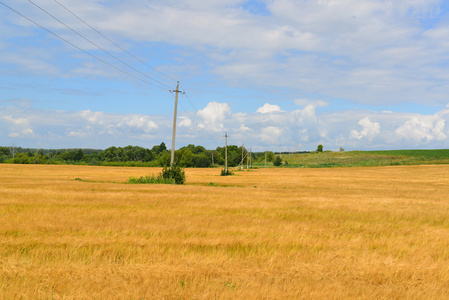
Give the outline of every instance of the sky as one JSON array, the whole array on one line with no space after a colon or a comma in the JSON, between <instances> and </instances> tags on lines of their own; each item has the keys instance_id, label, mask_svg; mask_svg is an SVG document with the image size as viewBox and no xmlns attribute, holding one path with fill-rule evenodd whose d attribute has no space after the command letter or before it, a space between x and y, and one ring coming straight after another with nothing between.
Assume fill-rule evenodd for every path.
<instances>
[{"instance_id":1,"label":"sky","mask_svg":"<svg viewBox=\"0 0 449 300\"><path fill-rule=\"evenodd\" d=\"M224 146L226 132L229 144L242 145L255 151L312 151L321 143L326 150L448 149L449 139L449 60L449 1L441 0L145 0L76 1L60 0L0 0L0 145L50 149L67 148L104 148L134 145L150 148L163 142L171 149L176 84L180 81L178 111L175 149L191 144L201 145L209 149Z\"/></svg>"}]
</instances>

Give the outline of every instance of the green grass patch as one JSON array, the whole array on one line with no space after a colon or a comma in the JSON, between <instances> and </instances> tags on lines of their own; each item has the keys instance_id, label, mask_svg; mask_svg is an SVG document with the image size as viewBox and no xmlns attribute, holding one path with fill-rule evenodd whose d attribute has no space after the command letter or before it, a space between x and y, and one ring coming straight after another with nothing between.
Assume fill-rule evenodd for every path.
<instances>
[{"instance_id":1,"label":"green grass patch","mask_svg":"<svg viewBox=\"0 0 449 300\"><path fill-rule=\"evenodd\" d=\"M148 175L150 176L133 177L128 178L128 183L133 184L176 184L174 179L168 178L164 178L161 176Z\"/></svg>"},{"instance_id":2,"label":"green grass patch","mask_svg":"<svg viewBox=\"0 0 449 300\"><path fill-rule=\"evenodd\" d=\"M289 163L283 167L306 168L322 168L345 167L359 167L382 166L412 165L433 164L449 164L449 149L440 149L436 150L400 150L378 151L359 151L337 152L327 151L320 153L311 153L284 155L282 157L283 160Z\"/></svg>"}]
</instances>

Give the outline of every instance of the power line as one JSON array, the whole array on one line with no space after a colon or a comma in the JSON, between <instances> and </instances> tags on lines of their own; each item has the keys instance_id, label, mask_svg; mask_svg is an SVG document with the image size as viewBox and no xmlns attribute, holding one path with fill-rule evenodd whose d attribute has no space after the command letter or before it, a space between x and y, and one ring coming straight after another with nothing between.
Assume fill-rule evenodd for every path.
<instances>
[{"instance_id":1,"label":"power line","mask_svg":"<svg viewBox=\"0 0 449 300\"><path fill-rule=\"evenodd\" d=\"M31 0L28 0L29 2L54 19L67 28L82 38L113 58L131 69L148 78L168 88L170 88L171 87L159 81L154 79L146 74L135 68L109 52L90 40L77 31L73 29L69 26L44 9L35 3Z\"/></svg>"},{"instance_id":2,"label":"power line","mask_svg":"<svg viewBox=\"0 0 449 300\"><path fill-rule=\"evenodd\" d=\"M197 125L201 124L201 120L200 122L195 116L188 112L188 110L183 106L181 102L179 102L179 104L183 110L182 110L190 119L191 120Z\"/></svg>"},{"instance_id":3,"label":"power line","mask_svg":"<svg viewBox=\"0 0 449 300\"><path fill-rule=\"evenodd\" d=\"M21 16L37 26L58 38L79 50L86 54L107 65L131 77L151 85L166 90L159 86L145 80L119 68L79 47L55 33L27 17L18 11L0 1L1 4L17 14ZM27 0L32 4L70 30L102 51L135 71L156 82L169 88L167 85L154 79L134 68L125 62L116 57L93 42L75 30L32 1ZM56 0L53 0L56 2L89 27L123 51L162 75L166 76L168 78L173 79L173 78L158 71L133 55L108 38L72 12ZM185 96L195 112L193 117L181 103L180 104L184 111L195 123L200 124L202 121L205 125L207 123L201 116L198 109L188 95ZM197 118L201 120L201 121L194 120Z\"/></svg>"},{"instance_id":4,"label":"power line","mask_svg":"<svg viewBox=\"0 0 449 300\"><path fill-rule=\"evenodd\" d=\"M156 82L169 88L170 87L161 82L154 79L141 72L120 59L110 53L91 41L75 30L70 27L60 20L36 4L31 0L27 0L31 3L47 14L60 23L87 41L110 56L124 64L135 71L143 75ZM139 59L121 47L103 34L90 25L71 11L57 0L53 0L66 10L90 28L106 39L120 49L140 62L144 64L159 73L169 78L174 80L173 78L158 71L144 62ZM198 110L188 95L186 95L187 100L195 111L197 115L201 120L202 122L206 123L206 121L198 114Z\"/></svg>"},{"instance_id":5,"label":"power line","mask_svg":"<svg viewBox=\"0 0 449 300\"><path fill-rule=\"evenodd\" d=\"M53 0L71 14L91 29L114 45L121 50L138 61L151 69L156 72L174 81L176 81L177 80L159 71L145 62L140 59L113 41L105 35L96 29L85 21L80 17L74 13L68 8L56 0Z\"/></svg>"},{"instance_id":6,"label":"power line","mask_svg":"<svg viewBox=\"0 0 449 300\"><path fill-rule=\"evenodd\" d=\"M0 4L26 19L37 26L44 30L63 41L70 45L86 54L103 63L129 76L148 84L159 88L165 90L165 89L152 83L134 75L130 74L130 73L119 68L111 64L92 54L67 40L55 33L41 25L9 6L0 1Z\"/></svg>"},{"instance_id":7,"label":"power line","mask_svg":"<svg viewBox=\"0 0 449 300\"><path fill-rule=\"evenodd\" d=\"M188 101L196 113L196 114L198 117L203 123L207 123L206 122L201 116L199 113L199 111L194 104L190 98L188 94L185 94L186 97Z\"/></svg>"}]
</instances>

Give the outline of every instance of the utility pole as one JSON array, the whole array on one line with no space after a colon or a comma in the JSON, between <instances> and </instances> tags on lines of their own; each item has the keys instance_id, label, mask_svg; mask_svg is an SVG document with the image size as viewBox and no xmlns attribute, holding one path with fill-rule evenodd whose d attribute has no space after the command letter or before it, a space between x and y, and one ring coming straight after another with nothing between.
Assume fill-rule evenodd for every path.
<instances>
[{"instance_id":1,"label":"utility pole","mask_svg":"<svg viewBox=\"0 0 449 300\"><path fill-rule=\"evenodd\" d=\"M179 82L178 80L176 90L170 90L171 93L175 93L175 105L174 110L173 129L172 139L171 158L170 167L172 167L174 163L174 159L175 143L176 128L177 114L178 97L178 93L184 94L184 92L180 91L179 90Z\"/></svg>"},{"instance_id":2,"label":"utility pole","mask_svg":"<svg viewBox=\"0 0 449 300\"><path fill-rule=\"evenodd\" d=\"M242 144L242 157L241 166L241 170L243 170L244 156L244 144Z\"/></svg>"},{"instance_id":3,"label":"utility pole","mask_svg":"<svg viewBox=\"0 0 449 300\"><path fill-rule=\"evenodd\" d=\"M228 136L226 131L225 138L225 171L227 175L227 138Z\"/></svg>"},{"instance_id":4,"label":"utility pole","mask_svg":"<svg viewBox=\"0 0 449 300\"><path fill-rule=\"evenodd\" d=\"M11 147L10 145L10 151L12 155L13 160L15 157L16 150L16 146L14 142Z\"/></svg>"}]
</instances>

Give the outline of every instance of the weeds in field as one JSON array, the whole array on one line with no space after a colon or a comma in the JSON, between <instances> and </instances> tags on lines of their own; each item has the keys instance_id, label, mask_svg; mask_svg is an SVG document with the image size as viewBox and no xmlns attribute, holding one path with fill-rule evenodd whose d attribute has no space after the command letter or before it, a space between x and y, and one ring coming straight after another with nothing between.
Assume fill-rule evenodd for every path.
<instances>
[{"instance_id":1,"label":"weeds in field","mask_svg":"<svg viewBox=\"0 0 449 300\"><path fill-rule=\"evenodd\" d=\"M150 175L148 176L143 176L136 178L137 177L132 177L128 178L128 183L133 184L175 184L175 181L172 179L168 179L164 178L161 176Z\"/></svg>"},{"instance_id":2,"label":"weeds in field","mask_svg":"<svg viewBox=\"0 0 449 300\"><path fill-rule=\"evenodd\" d=\"M175 165L170 166L172 167L164 167L161 174L162 178L169 180L173 180L176 184L182 184L185 182L186 178L185 172L182 167Z\"/></svg>"},{"instance_id":3,"label":"weeds in field","mask_svg":"<svg viewBox=\"0 0 449 300\"><path fill-rule=\"evenodd\" d=\"M162 171L158 176L152 175L138 177L140 178L132 177L128 178L128 183L135 184L183 184L186 178L185 171L181 167L177 166L165 167Z\"/></svg>"},{"instance_id":4,"label":"weeds in field","mask_svg":"<svg viewBox=\"0 0 449 300\"><path fill-rule=\"evenodd\" d=\"M221 172L221 176L230 176L234 175L234 173L228 169L226 170L227 169L222 169Z\"/></svg>"}]
</instances>

